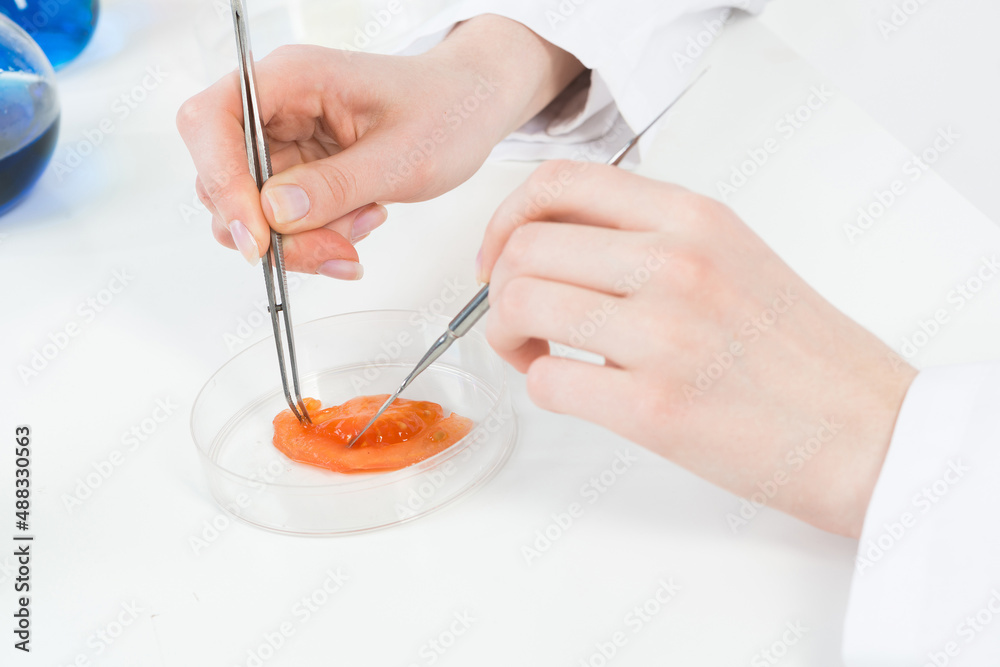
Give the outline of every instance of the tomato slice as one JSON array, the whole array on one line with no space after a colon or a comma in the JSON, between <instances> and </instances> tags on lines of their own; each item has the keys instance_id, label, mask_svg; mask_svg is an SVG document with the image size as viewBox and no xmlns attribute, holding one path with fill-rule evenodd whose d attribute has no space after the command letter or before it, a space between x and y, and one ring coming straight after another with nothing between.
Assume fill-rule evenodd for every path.
<instances>
[{"instance_id":1,"label":"tomato slice","mask_svg":"<svg viewBox=\"0 0 1000 667\"><path fill-rule=\"evenodd\" d=\"M406 467L443 451L470 432L473 424L471 420L453 413L446 417L442 406L433 402L397 399L351 448L346 447L390 396L385 394L359 397L322 410L320 401L312 398L303 399L313 424L301 424L289 409L282 411L273 420L275 430L273 445L292 460L338 472L390 471Z\"/></svg>"}]
</instances>

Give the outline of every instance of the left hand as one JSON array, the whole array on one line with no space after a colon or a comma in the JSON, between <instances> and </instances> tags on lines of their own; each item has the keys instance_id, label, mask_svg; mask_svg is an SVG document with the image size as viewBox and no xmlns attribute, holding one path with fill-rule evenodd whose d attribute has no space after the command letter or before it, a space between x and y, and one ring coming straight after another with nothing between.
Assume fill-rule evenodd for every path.
<instances>
[{"instance_id":1,"label":"left hand","mask_svg":"<svg viewBox=\"0 0 1000 667\"><path fill-rule=\"evenodd\" d=\"M857 537L886 452L900 405L916 371L904 362L890 365L891 351L873 335L835 309L800 278L725 205L675 186L642 178L608 166L557 161L546 163L496 211L485 234L479 278L491 281L487 338L499 354L527 376L529 396L541 407L591 420L663 455L704 478L745 497L772 488L767 503L826 530ZM604 355L604 367L549 355L548 340Z\"/></svg>"}]
</instances>

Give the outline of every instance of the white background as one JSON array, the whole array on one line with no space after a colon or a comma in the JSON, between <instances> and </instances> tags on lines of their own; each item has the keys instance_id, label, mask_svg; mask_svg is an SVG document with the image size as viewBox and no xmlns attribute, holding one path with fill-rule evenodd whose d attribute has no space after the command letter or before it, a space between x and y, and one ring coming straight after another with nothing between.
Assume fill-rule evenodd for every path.
<instances>
[{"instance_id":1,"label":"white background","mask_svg":"<svg viewBox=\"0 0 1000 667\"><path fill-rule=\"evenodd\" d=\"M426 643L447 632L456 613L476 619L435 665L579 664L620 629L629 639L610 664L749 664L794 622L809 628L781 665L838 665L841 628L856 544L766 510L736 535L725 523L740 501L612 434L581 422L544 413L527 402L519 376L511 375L522 438L508 466L485 488L453 507L405 526L345 539L304 539L279 536L233 523L197 554L191 544L220 513L208 493L187 425L195 393L215 369L267 330L234 347L225 341L264 297L259 270L211 241L206 215L193 209L193 169L172 123L178 104L234 65L228 14L217 14L211 2L106 2L98 33L82 59L58 75L65 113L55 163L64 162L106 117L115 129L70 173L48 172L28 201L0 220L0 271L4 309L0 343L0 451L11 451L15 424L30 424L34 433L34 652L28 657L3 646L3 664L189 666L247 665L247 655L287 620L296 632L265 664L426 665ZM996 182L997 48L991 31L1000 9L984 0L929 1L901 31L884 41L875 24L892 2L777 0L759 20L735 24L712 51L713 69L667 120L641 172L710 193L818 85L827 84L836 94L728 203L823 295L898 349L986 255L1000 251L1000 230L983 214L1000 214ZM421 308L457 279L473 294L472 263L489 212L533 169L529 164L490 164L461 188L430 203L390 206L390 221L360 247L367 277L355 285L311 277L293 294L298 321L362 309ZM991 285L911 360L919 365L996 357L997 287ZM865 236L850 244L842 227L899 173L910 151L921 150L949 124L962 138ZM328 34L303 2L292 13L254 16L259 50L290 30L312 40L340 44L382 4L328 3L338 20ZM523 549L622 451L639 460L538 559L527 564ZM65 500L155 409L157 398L178 406L79 506ZM655 592L665 577L682 591L636 634L624 619ZM23 381L17 369L70 322L82 330L34 376ZM306 623L291 610L338 569L349 579ZM132 93L151 66L166 75L124 119L112 112L115 99ZM106 288L116 270L132 279L91 322L77 308ZM96 639L126 604L138 605L138 617L108 646ZM0 548L0 614L13 609L9 549ZM415 24L426 11L413 4L386 29L386 41ZM0 480L11 480L13 455L2 454Z\"/></svg>"}]
</instances>

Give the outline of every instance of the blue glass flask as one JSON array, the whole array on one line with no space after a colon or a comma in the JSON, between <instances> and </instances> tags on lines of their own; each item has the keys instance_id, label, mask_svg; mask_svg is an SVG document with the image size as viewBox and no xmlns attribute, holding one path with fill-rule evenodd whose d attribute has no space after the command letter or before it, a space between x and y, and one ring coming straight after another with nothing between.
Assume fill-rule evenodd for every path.
<instances>
[{"instance_id":1,"label":"blue glass flask","mask_svg":"<svg viewBox=\"0 0 1000 667\"><path fill-rule=\"evenodd\" d=\"M58 69L78 56L90 40L96 26L98 15L98 0L0 0L0 13L6 14L17 23L35 40L45 53L54 68Z\"/></svg>"},{"instance_id":2,"label":"blue glass flask","mask_svg":"<svg viewBox=\"0 0 1000 667\"><path fill-rule=\"evenodd\" d=\"M0 216L12 208L38 179L52 155L58 135L60 109L54 71L39 46L18 26L0 14Z\"/></svg>"}]
</instances>

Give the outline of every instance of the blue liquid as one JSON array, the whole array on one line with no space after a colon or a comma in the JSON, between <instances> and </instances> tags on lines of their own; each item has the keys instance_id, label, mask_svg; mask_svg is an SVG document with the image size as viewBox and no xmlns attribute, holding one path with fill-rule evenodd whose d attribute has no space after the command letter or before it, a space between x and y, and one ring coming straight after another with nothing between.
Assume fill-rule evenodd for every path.
<instances>
[{"instance_id":1,"label":"blue liquid","mask_svg":"<svg viewBox=\"0 0 1000 667\"><path fill-rule=\"evenodd\" d=\"M53 152L58 137L59 119L57 116L49 127L39 136L16 152L0 159L0 216L15 206L40 177Z\"/></svg>"},{"instance_id":2,"label":"blue liquid","mask_svg":"<svg viewBox=\"0 0 1000 667\"><path fill-rule=\"evenodd\" d=\"M59 120L58 98L54 87L48 80L34 73L22 71L0 71L0 215L12 208L38 179L52 155L58 134Z\"/></svg>"},{"instance_id":3,"label":"blue liquid","mask_svg":"<svg viewBox=\"0 0 1000 667\"><path fill-rule=\"evenodd\" d=\"M98 0L0 0L0 13L5 14L17 23L35 40L45 53L53 67L58 69L78 56L87 44L94 32L98 16Z\"/></svg>"}]
</instances>

